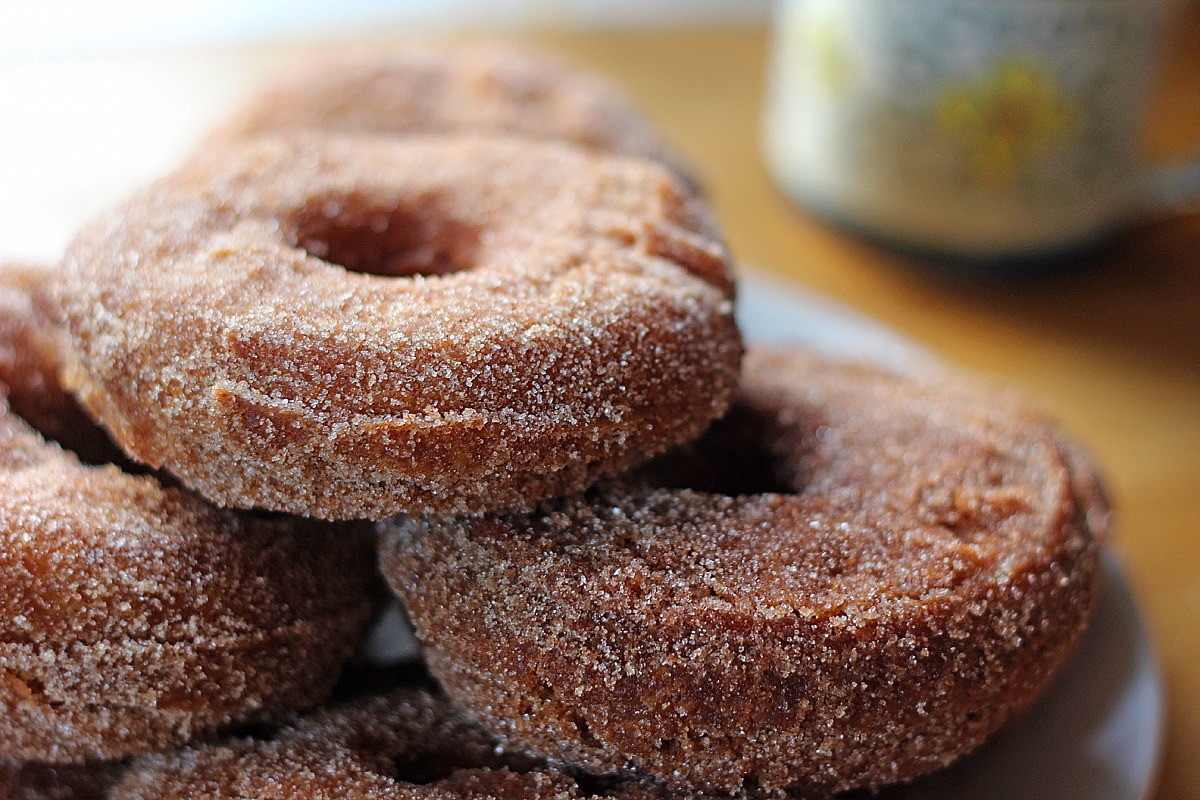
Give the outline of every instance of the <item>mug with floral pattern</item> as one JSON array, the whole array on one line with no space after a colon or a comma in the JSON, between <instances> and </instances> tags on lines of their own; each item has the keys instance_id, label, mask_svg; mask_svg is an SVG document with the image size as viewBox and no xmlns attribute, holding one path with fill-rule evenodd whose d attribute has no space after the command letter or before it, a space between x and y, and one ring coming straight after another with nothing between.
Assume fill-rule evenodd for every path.
<instances>
[{"instance_id":1,"label":"mug with floral pattern","mask_svg":"<svg viewBox=\"0 0 1200 800\"><path fill-rule=\"evenodd\" d=\"M768 164L782 188L814 212L883 241L933 254L988 259L1037 257L1081 248L1106 238L1142 211L1200 194L1200 164L1153 171L1139 160L1141 137L1165 3L1157 0L784 0L777 10L764 143Z\"/></svg>"}]
</instances>

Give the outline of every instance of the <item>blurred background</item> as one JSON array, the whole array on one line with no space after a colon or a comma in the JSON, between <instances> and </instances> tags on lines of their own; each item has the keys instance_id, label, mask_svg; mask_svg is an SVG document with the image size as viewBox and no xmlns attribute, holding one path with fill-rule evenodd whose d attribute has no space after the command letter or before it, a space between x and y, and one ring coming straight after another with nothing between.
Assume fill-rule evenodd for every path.
<instances>
[{"instance_id":1,"label":"blurred background","mask_svg":"<svg viewBox=\"0 0 1200 800\"><path fill-rule=\"evenodd\" d=\"M143 0L112 0L103 4L81 0L8 0L0 33L0 54L14 56L76 54L177 46L192 46L352 35L386 28L436 30L601 27L745 23L763 20L771 7L769 0L501 0L350 0L341 3L324 0L214 0L182 0L166 3Z\"/></svg>"}]
</instances>

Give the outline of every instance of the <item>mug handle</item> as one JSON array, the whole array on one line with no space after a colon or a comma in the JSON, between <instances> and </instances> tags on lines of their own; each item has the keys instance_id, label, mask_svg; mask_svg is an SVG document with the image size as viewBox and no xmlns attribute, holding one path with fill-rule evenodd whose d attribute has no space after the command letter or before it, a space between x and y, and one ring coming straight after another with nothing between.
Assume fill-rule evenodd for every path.
<instances>
[{"instance_id":1,"label":"mug handle","mask_svg":"<svg viewBox=\"0 0 1200 800\"><path fill-rule=\"evenodd\" d=\"M1157 167L1150 170L1144 180L1141 193L1143 210L1153 213L1186 213L1200 211L1200 156L1194 160Z\"/></svg>"}]
</instances>

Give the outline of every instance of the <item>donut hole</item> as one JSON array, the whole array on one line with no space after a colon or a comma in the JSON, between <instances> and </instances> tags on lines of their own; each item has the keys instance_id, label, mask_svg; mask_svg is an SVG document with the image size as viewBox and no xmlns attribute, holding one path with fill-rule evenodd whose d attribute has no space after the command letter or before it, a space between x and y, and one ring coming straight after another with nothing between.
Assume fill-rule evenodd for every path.
<instances>
[{"instance_id":1,"label":"donut hole","mask_svg":"<svg viewBox=\"0 0 1200 800\"><path fill-rule=\"evenodd\" d=\"M517 773L525 773L540 765L540 760L517 752L494 748L482 749L475 745L434 737L424 743L398 740L388 731L365 730L354 735L348 743L348 748L353 752L365 754L381 754L374 768L397 783L415 786L427 786L454 779L460 773L476 770L494 770L505 769Z\"/></svg>"},{"instance_id":2,"label":"donut hole","mask_svg":"<svg viewBox=\"0 0 1200 800\"><path fill-rule=\"evenodd\" d=\"M791 449L788 443L795 435L794 427L783 425L775 416L743 406L737 406L727 416L716 422L696 441L658 457L640 471L639 477L655 488L674 490L684 489L733 497L774 493L791 493L797 491L801 480L793 460L783 457Z\"/></svg>"},{"instance_id":3,"label":"donut hole","mask_svg":"<svg viewBox=\"0 0 1200 800\"><path fill-rule=\"evenodd\" d=\"M426 750L391 758L379 765L380 772L398 783L420 786L430 785L449 779L458 771L479 766L450 748L434 752ZM352 749L356 752L370 753L379 752L378 745L369 741L364 737L352 743Z\"/></svg>"},{"instance_id":4,"label":"donut hole","mask_svg":"<svg viewBox=\"0 0 1200 800\"><path fill-rule=\"evenodd\" d=\"M361 196L345 195L314 198L297 210L290 221L291 234L289 244L302 249L310 255L353 272L386 277L434 276L468 270L474 265L481 238L479 226L456 218L447 211L448 203L437 197L426 197L407 205L383 208Z\"/></svg>"}]
</instances>

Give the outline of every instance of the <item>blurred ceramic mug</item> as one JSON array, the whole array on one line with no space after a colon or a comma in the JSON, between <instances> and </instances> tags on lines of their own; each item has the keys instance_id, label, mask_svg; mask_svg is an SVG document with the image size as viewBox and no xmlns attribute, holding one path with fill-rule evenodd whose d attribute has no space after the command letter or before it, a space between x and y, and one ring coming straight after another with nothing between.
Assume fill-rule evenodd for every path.
<instances>
[{"instance_id":1,"label":"blurred ceramic mug","mask_svg":"<svg viewBox=\"0 0 1200 800\"><path fill-rule=\"evenodd\" d=\"M1082 249L1100 242L1148 209L1191 203L1200 191L1200 163L1150 169L1139 160L1141 137L1166 2L1158 0L784 0L778 5L764 140L767 162L781 188L813 212L878 240L935 255L985 260L1034 259Z\"/></svg>"}]
</instances>

